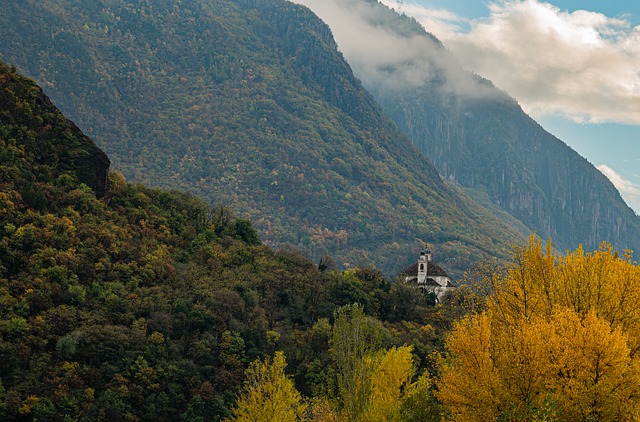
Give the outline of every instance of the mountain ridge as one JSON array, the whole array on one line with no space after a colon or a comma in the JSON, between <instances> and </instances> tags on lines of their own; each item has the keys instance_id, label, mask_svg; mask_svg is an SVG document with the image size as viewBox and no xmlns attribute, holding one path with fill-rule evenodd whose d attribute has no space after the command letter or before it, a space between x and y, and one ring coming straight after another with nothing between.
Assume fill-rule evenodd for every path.
<instances>
[{"instance_id":1,"label":"mountain ridge","mask_svg":"<svg viewBox=\"0 0 640 422\"><path fill-rule=\"evenodd\" d=\"M342 0L323 2L316 0L298 0L316 11L332 25L342 51L357 75L407 137L428 157L445 179L465 187L487 192L492 201L521 221L543 238L551 237L558 249L575 249L580 243L587 249L595 249L605 240L619 250L640 248L640 218L624 201L615 187L599 170L523 112L517 101L482 77L465 71L452 53L414 19L398 13L376 1ZM355 31L370 34L371 42L379 46L376 57L371 57L365 45L350 42Z\"/></svg>"},{"instance_id":2,"label":"mountain ridge","mask_svg":"<svg viewBox=\"0 0 640 422\"><path fill-rule=\"evenodd\" d=\"M0 85L4 88L0 102L0 111L4 130L1 135L6 140L27 139L23 144L8 144L4 153L9 161L16 154L26 156L39 173L30 175L24 182L28 184L51 181L66 172L72 174L79 182L88 185L100 198L107 193L107 176L110 164L108 157L73 123L57 112L39 112L39 110L49 110L55 107L39 86L22 84L22 78L14 67L13 70L0 61ZM25 171L19 171L14 174L5 174L2 182L11 183ZM31 154L27 154L26 149L32 150ZM34 127L33 122L39 124Z\"/></svg>"},{"instance_id":3,"label":"mountain ridge","mask_svg":"<svg viewBox=\"0 0 640 422\"><path fill-rule=\"evenodd\" d=\"M521 240L524 234L487 213L479 214L472 200L459 198L442 180L435 169L398 130L369 93L364 90L337 49L329 28L307 9L284 1L197 1L185 3L164 0L151 6L144 1L72 6L69 2L44 2L39 16L31 13L28 6L12 2L2 19L18 23L0 31L0 52L6 60L18 65L42 84L62 110L97 140L128 179L164 187L185 189L207 198L210 202L226 204L254 222L264 240L273 245L293 244L315 259L328 253L347 266L374 264L390 275L402 268L420 246L418 238L431 243L454 262L459 273L484 255L508 257L511 244ZM46 40L64 38L64 46ZM65 16L65 27L55 25Z\"/></svg>"}]
</instances>

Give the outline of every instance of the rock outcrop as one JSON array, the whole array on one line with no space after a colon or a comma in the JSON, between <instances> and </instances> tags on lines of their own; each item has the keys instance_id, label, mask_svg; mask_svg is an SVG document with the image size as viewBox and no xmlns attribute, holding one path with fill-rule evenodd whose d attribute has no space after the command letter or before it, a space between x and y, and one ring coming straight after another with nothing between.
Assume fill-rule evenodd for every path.
<instances>
[{"instance_id":1,"label":"rock outcrop","mask_svg":"<svg viewBox=\"0 0 640 422\"><path fill-rule=\"evenodd\" d=\"M39 87L32 80L17 74L15 70L0 62L0 126L7 151L15 149L20 156L11 154L11 160L16 160L15 167L22 168L26 162L32 162L39 170L38 174L29 176L24 172L18 175L5 177L7 182L10 177L23 177L26 183L41 181L48 182L58 177L66 171L75 175L80 183L87 184L99 197L107 193L107 178L110 162L106 154L71 121L63 116Z\"/></svg>"}]
</instances>

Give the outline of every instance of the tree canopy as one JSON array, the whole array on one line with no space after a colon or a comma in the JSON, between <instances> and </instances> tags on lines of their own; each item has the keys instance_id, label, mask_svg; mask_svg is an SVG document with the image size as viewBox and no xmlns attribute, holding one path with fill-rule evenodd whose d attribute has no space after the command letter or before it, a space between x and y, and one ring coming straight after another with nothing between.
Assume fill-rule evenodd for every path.
<instances>
[{"instance_id":1,"label":"tree canopy","mask_svg":"<svg viewBox=\"0 0 640 422\"><path fill-rule=\"evenodd\" d=\"M446 342L446 351L439 364L438 397L446 407L449 419L458 421L505 420L636 420L640 415L640 362L638 358L638 333L640 322L637 300L640 293L640 270L629 255L620 256L606 244L592 253L586 253L580 249L562 256L553 254L550 241L545 251L538 238L531 238L529 243L518 252L513 265L504 273L494 273L488 281L493 287L493 292L488 296L485 310L465 317L456 323Z\"/></svg>"}]
</instances>

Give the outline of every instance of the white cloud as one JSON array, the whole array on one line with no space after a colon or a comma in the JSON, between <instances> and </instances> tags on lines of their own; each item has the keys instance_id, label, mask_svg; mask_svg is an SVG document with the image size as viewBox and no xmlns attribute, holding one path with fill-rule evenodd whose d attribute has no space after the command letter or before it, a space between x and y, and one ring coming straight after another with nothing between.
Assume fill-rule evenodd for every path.
<instances>
[{"instance_id":1,"label":"white cloud","mask_svg":"<svg viewBox=\"0 0 640 422\"><path fill-rule=\"evenodd\" d=\"M308 6L330 26L339 48L361 79L370 80L375 79L379 69L415 62L420 56L433 54L434 49L430 42L423 37L405 37L398 33L391 31L377 15L376 10L369 4L362 1L340 0L294 0L298 3ZM406 75L408 82L414 84L420 84L430 69L425 65L424 73L416 71ZM440 20L447 17L440 14ZM416 8L416 13L421 9Z\"/></svg>"},{"instance_id":2,"label":"white cloud","mask_svg":"<svg viewBox=\"0 0 640 422\"><path fill-rule=\"evenodd\" d=\"M437 35L441 40L450 38L461 32L465 31L472 22L467 19L463 18L448 10L444 9L432 9L416 4L403 4L400 10L400 12L413 17L432 33ZM380 2L391 8L398 10L397 0L380 0Z\"/></svg>"},{"instance_id":3,"label":"white cloud","mask_svg":"<svg viewBox=\"0 0 640 422\"><path fill-rule=\"evenodd\" d=\"M374 2L359 0L292 0L298 3L307 6L330 26L334 37L340 49L356 74L370 90L375 91L377 87L409 89L423 85L435 78L442 78L445 83L444 88L462 94L475 96L504 95L480 83L461 67L459 61L436 40L425 36L421 28L417 32L415 24L399 18L396 14ZM439 30L451 34L457 33L466 22L446 10L431 10L418 6L405 3L402 9L404 13L410 13L421 20L439 28ZM397 2L388 2L390 8L397 7Z\"/></svg>"},{"instance_id":4,"label":"white cloud","mask_svg":"<svg viewBox=\"0 0 640 422\"><path fill-rule=\"evenodd\" d=\"M607 17L601 14L583 11L569 13L537 0L509 0L491 4L489 18L473 21L462 18L447 10L426 8L405 0L401 12L413 17L444 43L446 49L427 37L414 35L404 20L368 1L360 0L291 0L309 7L331 27L335 40L356 74L373 93L379 87L418 87L444 70L448 88L465 95L498 95L495 90L480 85L460 65L489 79L516 99L525 110L537 117L547 114L567 117L586 122L612 121L640 124L640 27L634 28L626 21ZM621 177L608 166L599 166L600 170L610 178L626 200L636 211L640 213L640 187ZM379 0L390 8L398 8L397 0ZM629 149L630 158L634 158L634 149Z\"/></svg>"},{"instance_id":5,"label":"white cloud","mask_svg":"<svg viewBox=\"0 0 640 422\"><path fill-rule=\"evenodd\" d=\"M614 185L633 209L640 210L640 186L624 178L614 170L605 164L597 166L597 167Z\"/></svg>"},{"instance_id":6,"label":"white cloud","mask_svg":"<svg viewBox=\"0 0 640 422\"><path fill-rule=\"evenodd\" d=\"M490 17L470 22L439 10L433 10L414 4L404 4L403 12L414 17L439 38L458 58L466 69L473 71L487 78L516 98L527 112L535 116L563 115L576 121L593 123L610 122L640 124L640 26L634 27L627 21L583 10L570 13L539 0L508 0L490 4ZM391 0L383 0L391 8L395 2Z\"/></svg>"}]
</instances>

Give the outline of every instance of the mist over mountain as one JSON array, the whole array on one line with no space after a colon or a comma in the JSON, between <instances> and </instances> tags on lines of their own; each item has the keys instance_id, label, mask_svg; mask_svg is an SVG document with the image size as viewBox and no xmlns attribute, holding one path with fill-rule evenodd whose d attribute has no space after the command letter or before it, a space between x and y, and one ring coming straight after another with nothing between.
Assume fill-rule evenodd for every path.
<instances>
[{"instance_id":1,"label":"mist over mountain","mask_svg":"<svg viewBox=\"0 0 640 422\"><path fill-rule=\"evenodd\" d=\"M236 217L230 208L210 205L190 194L127 183L119 172L109 171L109 158L56 108L36 83L0 61L0 386L0 421L259 421L394 420L410 422L440 421L459 414L470 420L584 419L586 413L610 420L632 420L640 408L638 367L640 274L636 263L610 249L585 254L581 249L563 256L547 252L535 236L519 252L520 261L495 268L491 259L470 273L478 282L486 276L501 282L498 289L456 288L440 303L411 283L393 282L373 267L336 271L329 258L318 265L287 247L276 251L263 244L249 221ZM427 261L439 275L443 269Z\"/></svg>"},{"instance_id":2,"label":"mist over mountain","mask_svg":"<svg viewBox=\"0 0 640 422\"><path fill-rule=\"evenodd\" d=\"M609 241L618 249L640 247L640 219L624 202L612 183L597 169L560 140L550 134L523 112L517 102L487 80L464 70L453 55L439 41L412 18L399 14L376 1L362 0L299 0L316 12L331 26L339 46L356 74L402 131L410 138L414 145L430 159L445 179L485 194L495 203L543 237L551 237L559 248L574 248L581 244L590 249L597 247L602 241Z\"/></svg>"},{"instance_id":3,"label":"mist over mountain","mask_svg":"<svg viewBox=\"0 0 640 422\"><path fill-rule=\"evenodd\" d=\"M341 266L373 264L391 274L410 262L423 241L430 242L441 257L448 257L452 269L460 271L485 255L507 257L511 243L521 240L523 230L501 220L463 194L450 190L429 161L405 138L353 74L337 48L329 28L308 9L285 1L239 0L197 1L116 1L101 3L45 0L36 7L31 2L9 2L0 18L0 53L4 60L19 67L41 84L52 100L108 153L115 167L130 180L195 192L213 203L227 205L255 223L262 239L274 246L292 244L314 259L330 252Z\"/></svg>"}]
</instances>

